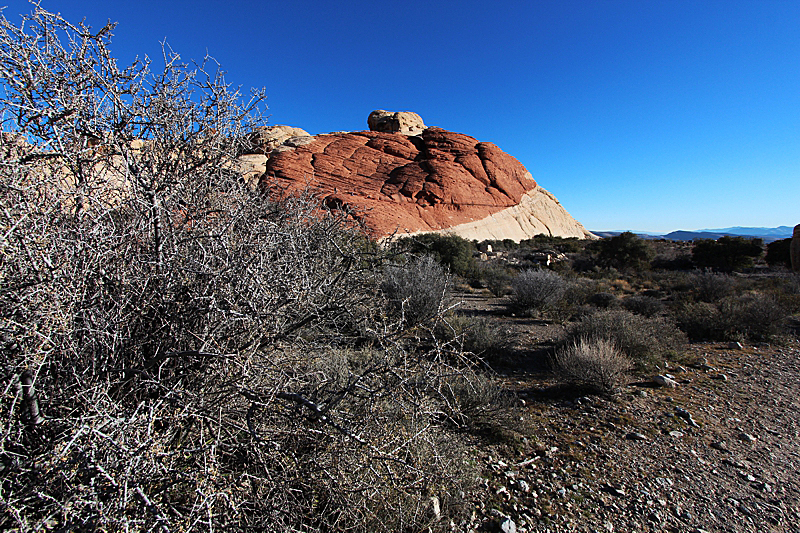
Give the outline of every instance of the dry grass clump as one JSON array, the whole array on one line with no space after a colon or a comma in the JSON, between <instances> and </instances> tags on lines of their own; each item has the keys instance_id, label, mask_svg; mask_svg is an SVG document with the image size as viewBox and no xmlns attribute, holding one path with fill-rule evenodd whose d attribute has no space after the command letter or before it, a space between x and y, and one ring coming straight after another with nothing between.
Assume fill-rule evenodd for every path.
<instances>
[{"instance_id":1,"label":"dry grass clump","mask_svg":"<svg viewBox=\"0 0 800 533\"><path fill-rule=\"evenodd\" d=\"M551 366L557 377L561 382L607 395L613 394L624 382L626 376L633 366L631 360L618 350L612 340L604 338L597 338L579 337L558 349L552 357Z\"/></svg>"},{"instance_id":2,"label":"dry grass clump","mask_svg":"<svg viewBox=\"0 0 800 533\"><path fill-rule=\"evenodd\" d=\"M583 338L594 339L603 339L613 342L618 349L633 360L638 367L643 369L649 364L675 356L686 343L686 336L674 324L661 317L648 318L620 309L603 311L586 316L571 327L562 345L569 345Z\"/></svg>"}]
</instances>

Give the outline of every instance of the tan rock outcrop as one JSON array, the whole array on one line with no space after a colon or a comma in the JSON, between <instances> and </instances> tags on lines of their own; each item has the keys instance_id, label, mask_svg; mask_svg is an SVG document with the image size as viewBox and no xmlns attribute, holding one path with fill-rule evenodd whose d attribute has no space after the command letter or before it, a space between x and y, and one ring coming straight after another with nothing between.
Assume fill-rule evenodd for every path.
<instances>
[{"instance_id":1,"label":"tan rock outcrop","mask_svg":"<svg viewBox=\"0 0 800 533\"><path fill-rule=\"evenodd\" d=\"M275 125L273 126L265 126L257 128L249 135L248 140L250 145L248 152L252 154L267 154L290 138L299 137L311 137L304 129L283 125Z\"/></svg>"},{"instance_id":2,"label":"tan rock outcrop","mask_svg":"<svg viewBox=\"0 0 800 533\"><path fill-rule=\"evenodd\" d=\"M417 113L409 112L392 112L381 110L376 110L371 112L367 120L370 131L374 131L388 133L400 133L406 135L420 135L426 128L421 117Z\"/></svg>"},{"instance_id":3,"label":"tan rock outcrop","mask_svg":"<svg viewBox=\"0 0 800 533\"><path fill-rule=\"evenodd\" d=\"M794 272L800 272L800 224L794 227L792 240L790 244L790 248L791 260L792 268Z\"/></svg>"},{"instance_id":4,"label":"tan rock outcrop","mask_svg":"<svg viewBox=\"0 0 800 533\"><path fill-rule=\"evenodd\" d=\"M438 232L456 235L469 240L497 240L510 239L517 242L541 234L561 237L596 238L571 216L551 193L537 186L534 190L527 192L517 205L490 215L482 219L454 226Z\"/></svg>"}]
</instances>

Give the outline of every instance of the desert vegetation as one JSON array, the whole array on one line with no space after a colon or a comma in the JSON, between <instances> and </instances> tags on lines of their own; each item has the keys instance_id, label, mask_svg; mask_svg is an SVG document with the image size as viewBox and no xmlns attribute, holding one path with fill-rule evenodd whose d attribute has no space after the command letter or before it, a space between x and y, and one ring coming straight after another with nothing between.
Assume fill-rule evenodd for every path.
<instances>
[{"instance_id":1,"label":"desert vegetation","mask_svg":"<svg viewBox=\"0 0 800 533\"><path fill-rule=\"evenodd\" d=\"M228 85L213 58L189 64L165 45L163 61L143 59L121 68L111 54L112 23L96 30L38 8L19 25L0 17L0 250L0 347L3 390L0 399L0 529L11 530L242 531L445 531L471 528L476 495L495 497L484 483L479 450L501 443L515 450L536 436L516 437L518 399L502 377L510 371L544 374L565 398L594 393L615 402L628 382L650 378L657 365L681 359L689 341L710 340L781 343L796 330L800 288L776 245L764 265L762 242L742 240L688 244L644 241L630 233L597 242L541 236L524 241L471 242L451 235L421 235L378 246L346 212L326 210L311 193L282 198L266 183L256 187L243 180L236 158L247 150L248 133L264 122L264 91L243 92ZM532 323L558 333L535 341L519 331ZM468 296L482 303L477 309L462 305ZM501 302L493 312L485 312L490 301Z\"/></svg>"}]
</instances>

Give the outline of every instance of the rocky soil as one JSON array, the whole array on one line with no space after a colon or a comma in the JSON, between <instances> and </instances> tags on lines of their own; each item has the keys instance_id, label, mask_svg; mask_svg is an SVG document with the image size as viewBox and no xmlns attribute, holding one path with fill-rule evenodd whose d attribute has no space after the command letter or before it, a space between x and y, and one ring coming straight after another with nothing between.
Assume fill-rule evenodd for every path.
<instances>
[{"instance_id":1,"label":"rocky soil","mask_svg":"<svg viewBox=\"0 0 800 533\"><path fill-rule=\"evenodd\" d=\"M580 532L743 532L800 532L800 343L796 338L779 345L730 345L726 343L692 343L679 361L665 362L649 376L636 376L615 398L579 397L559 389L548 375L516 364L501 372L502 383L514 402L510 421L495 429L494 444L478 446L483 475L471 519L451 526L457 531ZM535 344L559 327L520 319L505 322ZM675 388L657 387L650 379L657 374L670 374L678 384Z\"/></svg>"}]
</instances>

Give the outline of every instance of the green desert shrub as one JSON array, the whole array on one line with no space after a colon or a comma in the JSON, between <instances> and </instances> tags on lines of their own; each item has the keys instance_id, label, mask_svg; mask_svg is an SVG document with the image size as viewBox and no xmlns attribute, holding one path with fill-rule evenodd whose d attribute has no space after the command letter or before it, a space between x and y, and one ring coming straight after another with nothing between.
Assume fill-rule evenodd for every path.
<instances>
[{"instance_id":1,"label":"green desert shrub","mask_svg":"<svg viewBox=\"0 0 800 533\"><path fill-rule=\"evenodd\" d=\"M411 326L418 324L437 315L444 310L448 297L448 291L450 287L450 277L446 269L437 262L433 257L425 255L413 258L404 265L390 265L384 268L384 278L381 288L388 302L390 312L396 317L400 317L404 324Z\"/></svg>"},{"instance_id":2,"label":"green desert shrub","mask_svg":"<svg viewBox=\"0 0 800 533\"><path fill-rule=\"evenodd\" d=\"M736 291L738 284L736 279L729 274L719 273L708 270L693 272L687 281L697 301L713 303L731 295Z\"/></svg>"},{"instance_id":3,"label":"green desert shrub","mask_svg":"<svg viewBox=\"0 0 800 533\"><path fill-rule=\"evenodd\" d=\"M623 270L639 271L649 269L651 260L655 254L649 243L631 232L625 232L620 235L598 241L592 245L598 250L598 259L601 264Z\"/></svg>"},{"instance_id":4,"label":"green desert shrub","mask_svg":"<svg viewBox=\"0 0 800 533\"><path fill-rule=\"evenodd\" d=\"M792 239L788 238L774 241L768 244L765 260L770 267L782 267L791 268L791 264L790 247Z\"/></svg>"},{"instance_id":5,"label":"green desert shrub","mask_svg":"<svg viewBox=\"0 0 800 533\"><path fill-rule=\"evenodd\" d=\"M562 347L576 342L581 338L610 340L620 350L634 361L638 367L643 368L650 363L673 357L682 349L686 342L686 337L674 324L662 317L649 318L634 314L626 310L618 309L603 311L586 316L571 327L562 343Z\"/></svg>"},{"instance_id":6,"label":"green desert shrub","mask_svg":"<svg viewBox=\"0 0 800 533\"><path fill-rule=\"evenodd\" d=\"M662 314L667 306L660 300L651 296L639 295L633 295L622 300L622 306L627 310L635 314L650 318Z\"/></svg>"},{"instance_id":7,"label":"green desert shrub","mask_svg":"<svg viewBox=\"0 0 800 533\"><path fill-rule=\"evenodd\" d=\"M695 241L692 252L692 259L695 265L700 268L711 268L723 271L728 271L740 270L752 267L754 260L763 254L763 239L723 236L717 240L703 239Z\"/></svg>"},{"instance_id":8,"label":"green desert shrub","mask_svg":"<svg viewBox=\"0 0 800 533\"><path fill-rule=\"evenodd\" d=\"M764 341L771 340L784 331L789 312L785 306L773 296L757 293L728 297L714 304L706 302L681 302L672 311L675 321L691 340L741 340Z\"/></svg>"},{"instance_id":9,"label":"green desert shrub","mask_svg":"<svg viewBox=\"0 0 800 533\"><path fill-rule=\"evenodd\" d=\"M601 308L606 309L614 307L618 304L618 298L614 294L607 292L598 292L590 297L589 303L597 307Z\"/></svg>"},{"instance_id":10,"label":"green desert shrub","mask_svg":"<svg viewBox=\"0 0 800 533\"><path fill-rule=\"evenodd\" d=\"M598 393L608 395L613 394L624 382L626 376L633 366L632 361L618 349L613 341L607 338L600 338L578 337L555 351L551 361L552 370L560 382Z\"/></svg>"},{"instance_id":11,"label":"green desert shrub","mask_svg":"<svg viewBox=\"0 0 800 533\"><path fill-rule=\"evenodd\" d=\"M512 293L510 298L511 306L515 309L521 311L540 311L549 307L553 307L560 303L564 296L569 283L557 273L547 270L539 270L529 269L521 272L512 282Z\"/></svg>"},{"instance_id":12,"label":"green desert shrub","mask_svg":"<svg viewBox=\"0 0 800 533\"><path fill-rule=\"evenodd\" d=\"M670 310L675 322L691 341L714 340L726 340L728 336L728 326L717 305L706 302L697 302L685 300L678 303Z\"/></svg>"},{"instance_id":13,"label":"green desert shrub","mask_svg":"<svg viewBox=\"0 0 800 533\"><path fill-rule=\"evenodd\" d=\"M754 341L769 341L784 331L786 321L788 314L787 310L773 297L757 293L730 298L722 302L720 311L729 323L729 336L739 335Z\"/></svg>"},{"instance_id":14,"label":"green desert shrub","mask_svg":"<svg viewBox=\"0 0 800 533\"><path fill-rule=\"evenodd\" d=\"M480 269L480 274L487 289L496 297L501 297L505 295L509 288L512 277L508 270L501 265L493 264L483 265Z\"/></svg>"},{"instance_id":15,"label":"green desert shrub","mask_svg":"<svg viewBox=\"0 0 800 533\"><path fill-rule=\"evenodd\" d=\"M451 273L466 278L473 278L477 277L478 264L473 255L475 248L472 242L455 235L443 235L432 233L428 233L399 239L395 245L399 249L417 255L429 255L436 259L440 264L449 268Z\"/></svg>"}]
</instances>

